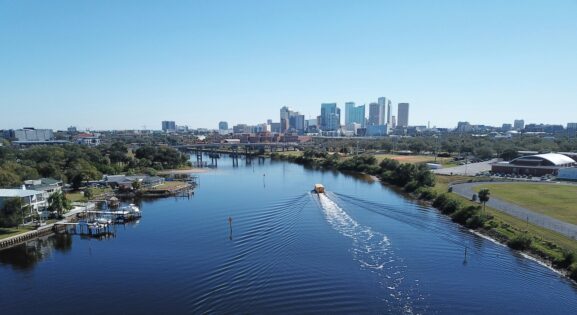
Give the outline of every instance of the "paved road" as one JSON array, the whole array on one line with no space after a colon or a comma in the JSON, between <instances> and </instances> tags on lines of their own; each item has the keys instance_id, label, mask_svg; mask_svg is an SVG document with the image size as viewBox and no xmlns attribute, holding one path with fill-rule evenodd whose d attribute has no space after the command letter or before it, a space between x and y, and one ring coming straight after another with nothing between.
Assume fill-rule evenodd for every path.
<instances>
[{"instance_id":1,"label":"paved road","mask_svg":"<svg viewBox=\"0 0 577 315\"><path fill-rule=\"evenodd\" d=\"M492 160L483 162L475 163L471 163L455 167L438 169L433 170L434 174L449 175L463 175L467 176L474 175L481 172L490 171L492 166L489 164L494 162L497 160Z\"/></svg>"},{"instance_id":2,"label":"paved road","mask_svg":"<svg viewBox=\"0 0 577 315\"><path fill-rule=\"evenodd\" d=\"M574 239L577 239L577 225L567 223L545 215L534 212L526 208L492 197L491 197L487 204L489 206L523 220L529 220L530 223L555 231ZM489 182L485 183L481 182L476 182L474 183L466 183L453 185L453 192L458 194L466 198L470 199L475 192L474 188L479 185L488 183L493 184L510 184L506 182ZM528 185L540 183L524 183Z\"/></svg>"}]
</instances>

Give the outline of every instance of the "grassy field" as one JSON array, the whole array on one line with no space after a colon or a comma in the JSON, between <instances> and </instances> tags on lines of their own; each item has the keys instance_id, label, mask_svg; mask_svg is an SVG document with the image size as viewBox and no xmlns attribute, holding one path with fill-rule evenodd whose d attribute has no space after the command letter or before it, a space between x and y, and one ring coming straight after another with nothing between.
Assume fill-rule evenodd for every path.
<instances>
[{"instance_id":1,"label":"grassy field","mask_svg":"<svg viewBox=\"0 0 577 315\"><path fill-rule=\"evenodd\" d=\"M577 241L558 233L532 224L497 210L487 206L486 208L487 214L493 217L492 221L498 225L493 229L499 234L510 238L516 235L526 233L534 237L535 240L532 246L537 248L543 252L547 253L552 257L559 257L561 254L561 249L577 253ZM437 182L435 189L438 193L447 192L449 183L457 181L465 181L473 178L470 177L458 176L440 176L436 176ZM456 194L450 194L451 198L460 201L464 206L475 205L480 205L467 198L462 197ZM493 191L490 192L493 196Z\"/></svg>"},{"instance_id":2,"label":"grassy field","mask_svg":"<svg viewBox=\"0 0 577 315\"><path fill-rule=\"evenodd\" d=\"M158 190L169 190L176 189L181 187L186 186L186 183L178 181L167 181L162 184L154 187L151 189Z\"/></svg>"},{"instance_id":3,"label":"grassy field","mask_svg":"<svg viewBox=\"0 0 577 315\"><path fill-rule=\"evenodd\" d=\"M84 196L83 192L79 191L74 191L76 192L72 192L66 193L66 198L72 202L84 202L89 201ZM88 188L92 193L93 199L97 199L100 196L108 192L112 192L112 189L107 187L108 188Z\"/></svg>"},{"instance_id":4,"label":"grassy field","mask_svg":"<svg viewBox=\"0 0 577 315\"><path fill-rule=\"evenodd\" d=\"M384 154L374 154L375 157L379 162L386 158L396 160L402 163L416 164L421 163L434 163L441 164L447 167L456 165L452 158L445 158L437 157L436 162L434 156L419 155L406 155Z\"/></svg>"},{"instance_id":5,"label":"grassy field","mask_svg":"<svg viewBox=\"0 0 577 315\"><path fill-rule=\"evenodd\" d=\"M550 216L569 223L577 224L577 185L536 184L510 183L512 184L484 184L476 187L477 191L484 188L488 188L493 197L519 205L535 212Z\"/></svg>"}]
</instances>

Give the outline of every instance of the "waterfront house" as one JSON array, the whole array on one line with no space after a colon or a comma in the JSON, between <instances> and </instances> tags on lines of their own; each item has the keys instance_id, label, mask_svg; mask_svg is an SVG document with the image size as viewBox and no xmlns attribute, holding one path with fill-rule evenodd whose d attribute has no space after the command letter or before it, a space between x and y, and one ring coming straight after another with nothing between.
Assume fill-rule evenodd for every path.
<instances>
[{"instance_id":1,"label":"waterfront house","mask_svg":"<svg viewBox=\"0 0 577 315\"><path fill-rule=\"evenodd\" d=\"M136 175L132 176L122 175L105 175L103 178L103 182L112 188L117 188L121 190L133 190L133 182L139 182L142 188L152 188L160 185L164 183L165 179L161 177L144 175Z\"/></svg>"},{"instance_id":2,"label":"waterfront house","mask_svg":"<svg viewBox=\"0 0 577 315\"><path fill-rule=\"evenodd\" d=\"M4 207L4 205L9 199L19 198L21 201L22 219L23 223L32 222L34 214L39 214L43 212L48 206L47 199L48 195L45 191L29 190L25 189L0 189L0 208Z\"/></svg>"}]
</instances>

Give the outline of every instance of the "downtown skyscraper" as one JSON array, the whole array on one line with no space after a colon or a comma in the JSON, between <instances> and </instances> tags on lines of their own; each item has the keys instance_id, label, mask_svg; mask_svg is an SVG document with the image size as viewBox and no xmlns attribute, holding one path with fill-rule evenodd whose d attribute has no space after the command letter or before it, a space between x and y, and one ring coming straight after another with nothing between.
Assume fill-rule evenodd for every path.
<instances>
[{"instance_id":1,"label":"downtown skyscraper","mask_svg":"<svg viewBox=\"0 0 577 315\"><path fill-rule=\"evenodd\" d=\"M324 131L335 131L340 129L340 109L338 108L336 103L322 103L321 106L320 125L320 129Z\"/></svg>"},{"instance_id":2,"label":"downtown skyscraper","mask_svg":"<svg viewBox=\"0 0 577 315\"><path fill-rule=\"evenodd\" d=\"M398 106L398 116L397 114L398 124L396 124L400 127L408 127L409 123L409 103L399 103Z\"/></svg>"},{"instance_id":3,"label":"downtown skyscraper","mask_svg":"<svg viewBox=\"0 0 577 315\"><path fill-rule=\"evenodd\" d=\"M368 125L373 126L377 126L386 124L385 123L385 108L386 98L382 97L378 98L378 103L370 103L369 106L369 114Z\"/></svg>"},{"instance_id":4,"label":"downtown skyscraper","mask_svg":"<svg viewBox=\"0 0 577 315\"><path fill-rule=\"evenodd\" d=\"M364 128L365 126L366 119L365 118L365 105L355 106L355 102L348 102L346 103L345 104L345 125L348 126L353 123L361 124L359 125Z\"/></svg>"}]
</instances>

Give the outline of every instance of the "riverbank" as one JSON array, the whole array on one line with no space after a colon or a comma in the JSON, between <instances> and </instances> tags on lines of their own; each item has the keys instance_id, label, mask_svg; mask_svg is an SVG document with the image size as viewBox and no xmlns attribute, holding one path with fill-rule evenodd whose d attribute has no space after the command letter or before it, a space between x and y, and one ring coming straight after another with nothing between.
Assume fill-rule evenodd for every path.
<instances>
[{"instance_id":1,"label":"riverbank","mask_svg":"<svg viewBox=\"0 0 577 315\"><path fill-rule=\"evenodd\" d=\"M379 173L369 165L358 168L369 171L365 172L372 176L376 176L381 182L401 187L403 193L412 198L424 201L452 219L456 223L489 237L502 244L538 259L543 263L561 271L565 275L572 279L577 281L577 263L575 253L577 253L577 241L555 232L540 227L488 207L483 211L478 203L449 192L449 184L457 180L464 181L470 180L472 177L452 176L435 176L434 187L425 187L428 185L420 185L420 187L412 187L408 184L400 185L390 178L382 178L391 175L390 171ZM341 170L338 156L335 155L305 159L302 157L278 156L272 157L285 160L299 164L330 169ZM397 164L399 168L404 167L409 164ZM346 171L355 171L353 168Z\"/></svg>"},{"instance_id":2,"label":"riverbank","mask_svg":"<svg viewBox=\"0 0 577 315\"><path fill-rule=\"evenodd\" d=\"M76 215L87 210L92 210L96 207L94 203L87 203L84 205L75 207L70 211L65 214L61 220L51 220L52 223L42 225L38 227L34 227L30 225L20 227L19 229L13 228L10 230L16 230L17 232L4 237L0 237L0 251L5 250L40 237L51 235L55 233L54 226L60 223L68 223L76 219Z\"/></svg>"}]
</instances>

